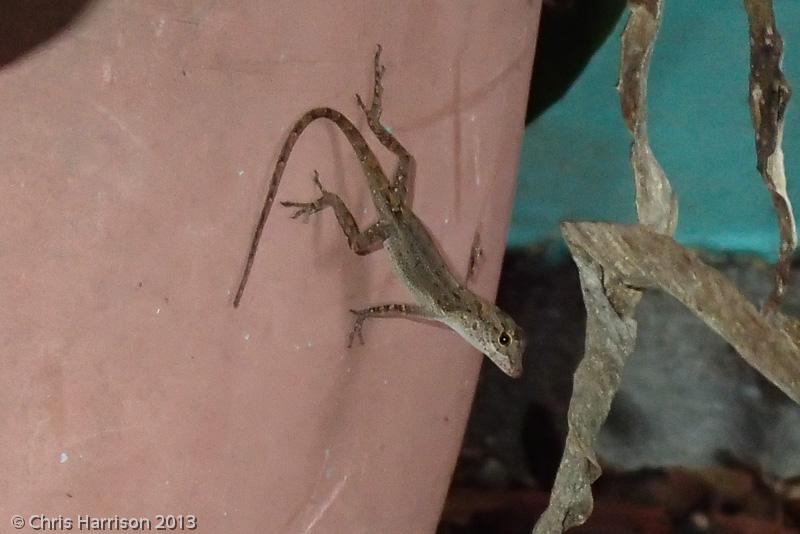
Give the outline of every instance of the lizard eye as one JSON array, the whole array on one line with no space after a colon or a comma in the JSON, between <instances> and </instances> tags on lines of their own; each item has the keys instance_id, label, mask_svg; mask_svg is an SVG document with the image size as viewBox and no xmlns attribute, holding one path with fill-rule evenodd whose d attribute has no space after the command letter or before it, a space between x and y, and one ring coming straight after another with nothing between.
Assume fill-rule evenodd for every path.
<instances>
[{"instance_id":1,"label":"lizard eye","mask_svg":"<svg viewBox=\"0 0 800 534\"><path fill-rule=\"evenodd\" d=\"M498 342L503 346L508 346L511 342L511 338L509 334L505 332L502 332L498 338Z\"/></svg>"}]
</instances>

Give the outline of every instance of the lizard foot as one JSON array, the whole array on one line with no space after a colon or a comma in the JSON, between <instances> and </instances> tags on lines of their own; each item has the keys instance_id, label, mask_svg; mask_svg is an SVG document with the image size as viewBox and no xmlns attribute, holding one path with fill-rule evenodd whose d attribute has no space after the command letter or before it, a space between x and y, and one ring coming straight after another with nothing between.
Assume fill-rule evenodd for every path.
<instances>
[{"instance_id":1,"label":"lizard foot","mask_svg":"<svg viewBox=\"0 0 800 534\"><path fill-rule=\"evenodd\" d=\"M467 271L465 279L465 284L468 284L472 280L483 257L483 249L480 244L480 235L479 231L476 231L470 251L470 254Z\"/></svg>"},{"instance_id":2,"label":"lizard foot","mask_svg":"<svg viewBox=\"0 0 800 534\"><path fill-rule=\"evenodd\" d=\"M312 202L302 202L284 201L280 202L282 206L297 208L291 216L292 220L302 217L304 222L307 222L310 216L321 211L328 206L327 198L328 192L322 185L319 179L319 174L317 170L314 170L313 177L313 181L322 194L318 199Z\"/></svg>"},{"instance_id":3,"label":"lizard foot","mask_svg":"<svg viewBox=\"0 0 800 534\"><path fill-rule=\"evenodd\" d=\"M360 95L356 93L356 99L359 106L368 118L379 123L382 110L382 94L383 90L382 83L382 78L385 72L385 66L381 64L380 59L382 48L378 43L374 57L374 86L372 103L368 109Z\"/></svg>"},{"instance_id":4,"label":"lizard foot","mask_svg":"<svg viewBox=\"0 0 800 534\"><path fill-rule=\"evenodd\" d=\"M348 336L348 340L347 347L351 349L353 342L354 338L357 336L361 345L364 345L364 341L362 333L363 322L367 318L367 314L362 311L356 310L351 309L350 312L357 316L352 329Z\"/></svg>"}]
</instances>

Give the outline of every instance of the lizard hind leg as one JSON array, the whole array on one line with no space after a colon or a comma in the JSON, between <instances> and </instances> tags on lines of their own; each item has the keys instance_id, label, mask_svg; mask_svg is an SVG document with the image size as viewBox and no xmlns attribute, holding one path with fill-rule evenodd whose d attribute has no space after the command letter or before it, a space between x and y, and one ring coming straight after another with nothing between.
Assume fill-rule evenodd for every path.
<instances>
[{"instance_id":1,"label":"lizard hind leg","mask_svg":"<svg viewBox=\"0 0 800 534\"><path fill-rule=\"evenodd\" d=\"M316 200L309 202L282 201L281 205L285 207L296 208L295 212L290 216L294 219L303 218L306 222L310 216L323 210L328 207L334 210L339 224L347 239L349 247L358 255L364 255L374 251L377 245L387 238L384 225L379 221L373 224L363 231L360 230L352 214L342 199L334 193L327 191L321 183L316 169L313 175L313 181L322 194Z\"/></svg>"},{"instance_id":2,"label":"lizard hind leg","mask_svg":"<svg viewBox=\"0 0 800 534\"><path fill-rule=\"evenodd\" d=\"M382 96L383 92L382 79L386 69L380 62L382 47L378 44L374 57L374 81L372 99L369 107L367 107L360 95L356 94L357 103L366 116L370 129L384 147L388 149L398 157L398 162L393 175L392 186L393 190L399 197L401 201L406 198L408 187L408 182L413 179L415 171L415 161L413 157L407 150L381 122L382 106Z\"/></svg>"},{"instance_id":3,"label":"lizard hind leg","mask_svg":"<svg viewBox=\"0 0 800 534\"><path fill-rule=\"evenodd\" d=\"M382 79L385 72L385 66L381 64L380 59L382 48L380 44L376 48L373 65L374 67L374 79L372 100L369 109L364 103L360 95L356 93L356 98L359 106L368 118L379 124L382 112L382 96L383 92Z\"/></svg>"}]
</instances>

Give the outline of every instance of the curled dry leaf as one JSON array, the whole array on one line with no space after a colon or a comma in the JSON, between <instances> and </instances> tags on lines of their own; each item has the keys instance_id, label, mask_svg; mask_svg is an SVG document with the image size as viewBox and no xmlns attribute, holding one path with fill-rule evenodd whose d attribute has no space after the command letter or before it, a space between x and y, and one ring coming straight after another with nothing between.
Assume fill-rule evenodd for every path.
<instances>
[{"instance_id":1,"label":"curled dry leaf","mask_svg":"<svg viewBox=\"0 0 800 534\"><path fill-rule=\"evenodd\" d=\"M614 272L606 270L587 250L572 246L568 240L573 257L578 267L587 315L585 354L574 375L572 396L568 413L568 435L548 507L535 526L533 534L558 533L585 522L592 510L591 483L599 477L601 471L594 454L595 438L610 409L611 402L618 388L624 362L634 349L637 326L633 316L642 292L632 288ZM630 0L630 14L622 38L619 90L623 117L633 137L630 157L634 171L637 213L641 224L660 233L673 233L677 222L677 203L666 175L652 153L647 134L646 116L647 76L654 43L661 21L661 0Z\"/></svg>"},{"instance_id":2,"label":"curled dry leaf","mask_svg":"<svg viewBox=\"0 0 800 534\"><path fill-rule=\"evenodd\" d=\"M788 280L790 255L796 240L794 220L786 192L781 145L783 114L789 93L779 65L783 46L774 26L771 0L744 0L751 20L751 99L759 168L771 192L781 223L781 253L775 290L770 300L773 314L762 314L726 278L671 239L677 220L677 204L668 180L649 147L646 125L646 99L648 67L661 16L661 0L629 0L630 16L623 34L619 87L623 117L633 136L631 159L635 177L638 224L632 227L602 223L563 223L562 232L579 270L587 315L585 354L575 373L565 448L548 507L534 528L534 534L558 533L584 522L592 511L591 483L601 475L593 444L618 388L624 363L635 347L636 332L635 309L645 288L658 287L674 296L728 342L754 367L795 401L800 403L800 321L775 311Z\"/></svg>"},{"instance_id":3,"label":"curled dry leaf","mask_svg":"<svg viewBox=\"0 0 800 534\"><path fill-rule=\"evenodd\" d=\"M776 28L772 0L745 0L744 4L748 15L750 40L750 91L749 98L755 137L757 168L770 192L778 218L781 244L776 272L775 286L764 308L771 312L778 308L788 285L792 254L796 246L797 238L795 222L792 207L787 194L782 143L785 109L792 93L781 69L783 50L783 41Z\"/></svg>"},{"instance_id":4,"label":"curled dry leaf","mask_svg":"<svg viewBox=\"0 0 800 534\"><path fill-rule=\"evenodd\" d=\"M796 402L800 403L800 345L795 319L781 314L770 316L762 314L727 278L669 237L657 234L640 225L629 226L609 223L580 222L562 224L562 232L571 250L596 261L605 273L611 273L626 284L639 288L658 288L673 296L728 342L751 365Z\"/></svg>"},{"instance_id":5,"label":"curled dry leaf","mask_svg":"<svg viewBox=\"0 0 800 534\"><path fill-rule=\"evenodd\" d=\"M636 194L636 205L639 222L662 233L673 234L677 221L677 202L665 173L654 156L649 144L646 121L647 78L654 44L660 24L662 11L661 0L630 0L629 5L631 13L622 36L620 74L618 87L623 118L633 137L631 149L631 161L634 171Z\"/></svg>"},{"instance_id":6,"label":"curled dry leaf","mask_svg":"<svg viewBox=\"0 0 800 534\"><path fill-rule=\"evenodd\" d=\"M581 285L587 312L585 354L575 373L568 415L568 432L564 451L554 484L548 507L539 519L532 533L559 533L571 527L584 523L591 513L593 505L591 485L602 473L594 453L595 438L610 409L611 402L619 386L625 360L634 349L637 324L631 315L641 292L629 289L627 299L618 295L616 300L626 301L627 313L621 313L607 292L608 278L602 266L580 247L570 248L579 270ZM624 292L626 287L613 282Z\"/></svg>"}]
</instances>

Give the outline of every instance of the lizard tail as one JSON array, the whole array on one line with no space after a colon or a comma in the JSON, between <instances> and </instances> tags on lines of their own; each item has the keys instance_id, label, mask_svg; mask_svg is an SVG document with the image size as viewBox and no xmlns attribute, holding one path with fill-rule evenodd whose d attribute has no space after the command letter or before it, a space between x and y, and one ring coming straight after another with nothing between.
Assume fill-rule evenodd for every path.
<instances>
[{"instance_id":1,"label":"lizard tail","mask_svg":"<svg viewBox=\"0 0 800 534\"><path fill-rule=\"evenodd\" d=\"M233 303L234 307L238 307L246 286L254 261L257 250L264 227L277 193L278 187L291 152L299 136L310 123L321 118L325 118L335 123L348 139L353 148L366 147L366 141L350 120L341 113L331 108L322 107L313 109L304 114L293 126L282 148L270 181L266 198L253 236L246 263ZM377 160L373 163L377 166Z\"/></svg>"}]
</instances>

